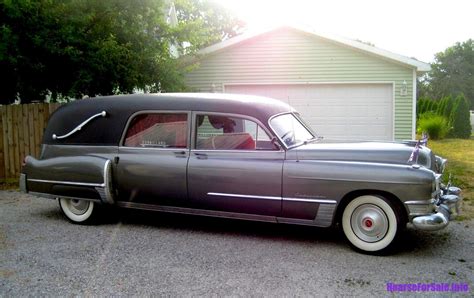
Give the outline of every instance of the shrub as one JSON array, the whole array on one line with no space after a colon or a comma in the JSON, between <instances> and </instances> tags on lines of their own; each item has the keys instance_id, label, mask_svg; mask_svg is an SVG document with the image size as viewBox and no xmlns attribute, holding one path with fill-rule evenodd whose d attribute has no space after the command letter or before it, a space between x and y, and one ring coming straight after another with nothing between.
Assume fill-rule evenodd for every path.
<instances>
[{"instance_id":1,"label":"shrub","mask_svg":"<svg viewBox=\"0 0 474 298\"><path fill-rule=\"evenodd\" d=\"M449 98L446 97L442 98L439 102L438 108L436 113L439 115L444 116L444 112L446 108L448 100L448 99Z\"/></svg>"},{"instance_id":2,"label":"shrub","mask_svg":"<svg viewBox=\"0 0 474 298\"><path fill-rule=\"evenodd\" d=\"M418 133L421 134L424 132L428 132L429 138L434 139L442 139L445 137L449 130L448 122L445 117L436 114L431 112L426 112L420 116L418 123Z\"/></svg>"},{"instance_id":3,"label":"shrub","mask_svg":"<svg viewBox=\"0 0 474 298\"><path fill-rule=\"evenodd\" d=\"M446 101L446 103L443 112L443 116L447 118L449 118L452 112L454 104L454 99L450 96L448 96L444 98Z\"/></svg>"},{"instance_id":4,"label":"shrub","mask_svg":"<svg viewBox=\"0 0 474 298\"><path fill-rule=\"evenodd\" d=\"M429 111L429 107L431 103L431 100L426 98L419 98L417 102L417 109L416 114L417 112L417 119L421 115L428 111Z\"/></svg>"},{"instance_id":5,"label":"shrub","mask_svg":"<svg viewBox=\"0 0 474 298\"><path fill-rule=\"evenodd\" d=\"M467 101L463 95L458 95L460 96L456 97L455 103L450 116L450 125L452 126L452 130L450 136L457 138L462 138L466 139L470 138L471 132L470 116L469 107Z\"/></svg>"}]
</instances>

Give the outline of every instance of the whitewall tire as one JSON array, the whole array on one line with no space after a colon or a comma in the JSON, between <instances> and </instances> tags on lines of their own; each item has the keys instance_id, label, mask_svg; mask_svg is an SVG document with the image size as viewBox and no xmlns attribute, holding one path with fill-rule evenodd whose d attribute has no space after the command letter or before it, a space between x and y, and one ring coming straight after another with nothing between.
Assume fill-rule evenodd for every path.
<instances>
[{"instance_id":1,"label":"whitewall tire","mask_svg":"<svg viewBox=\"0 0 474 298\"><path fill-rule=\"evenodd\" d=\"M393 242L397 235L399 228L399 216L396 210L389 201L382 197L371 195L365 195L353 199L344 209L342 217L342 227L345 235L348 240L353 246L362 251L369 252L378 252L388 248Z\"/></svg>"},{"instance_id":2,"label":"whitewall tire","mask_svg":"<svg viewBox=\"0 0 474 298\"><path fill-rule=\"evenodd\" d=\"M89 223L93 220L95 213L97 213L95 204L91 201L74 199L59 198L59 204L61 209L63 213L71 222L84 224Z\"/></svg>"}]
</instances>

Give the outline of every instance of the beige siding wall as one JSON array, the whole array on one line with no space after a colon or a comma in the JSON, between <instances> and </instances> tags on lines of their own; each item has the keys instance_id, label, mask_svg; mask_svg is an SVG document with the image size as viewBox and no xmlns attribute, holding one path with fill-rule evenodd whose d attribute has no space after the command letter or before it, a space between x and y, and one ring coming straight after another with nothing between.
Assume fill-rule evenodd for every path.
<instances>
[{"instance_id":1,"label":"beige siding wall","mask_svg":"<svg viewBox=\"0 0 474 298\"><path fill-rule=\"evenodd\" d=\"M412 113L413 69L317 37L298 31L290 29L280 29L263 35L230 48L212 54L202 59L194 70L186 76L187 84L192 90L202 92L223 92L225 84L294 83L375 82L385 82L394 83L395 121L395 139L410 139L412 135ZM405 80L407 85L407 94L403 97L399 91Z\"/></svg>"}]
</instances>

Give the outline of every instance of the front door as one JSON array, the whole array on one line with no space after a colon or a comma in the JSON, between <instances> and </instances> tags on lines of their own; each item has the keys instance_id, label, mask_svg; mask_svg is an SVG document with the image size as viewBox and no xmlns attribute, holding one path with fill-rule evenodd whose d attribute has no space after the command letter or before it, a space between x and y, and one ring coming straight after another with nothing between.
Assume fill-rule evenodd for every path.
<instances>
[{"instance_id":1,"label":"front door","mask_svg":"<svg viewBox=\"0 0 474 298\"><path fill-rule=\"evenodd\" d=\"M273 144L269 135L256 120L236 115L201 113L195 113L193 120L195 124L193 132L193 148L190 155L188 169L188 193L190 202L195 208L252 214L277 216L281 214L282 199L281 195L282 187L282 170L285 152Z\"/></svg>"},{"instance_id":2,"label":"front door","mask_svg":"<svg viewBox=\"0 0 474 298\"><path fill-rule=\"evenodd\" d=\"M119 148L119 158L117 166L117 173L119 196L119 200L138 203L180 206L185 205L187 199L186 170L189 154L189 148L190 112L179 112L169 111L167 112L141 112L133 116L129 122L123 142Z\"/></svg>"}]
</instances>

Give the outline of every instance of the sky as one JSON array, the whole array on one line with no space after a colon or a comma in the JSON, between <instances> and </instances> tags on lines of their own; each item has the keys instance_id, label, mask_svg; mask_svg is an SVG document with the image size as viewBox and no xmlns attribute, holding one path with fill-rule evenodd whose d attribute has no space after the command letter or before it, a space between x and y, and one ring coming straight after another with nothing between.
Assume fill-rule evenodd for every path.
<instances>
[{"instance_id":1,"label":"sky","mask_svg":"<svg viewBox=\"0 0 474 298\"><path fill-rule=\"evenodd\" d=\"M474 39L474 0L362 0L330 0L324 1L312 0L213 0L228 8L247 23L249 30L256 30L278 25L291 24L300 25L311 28L317 32L329 33L337 36L369 42L382 49L430 63L434 61L435 54L442 51L458 42Z\"/></svg>"}]
</instances>

